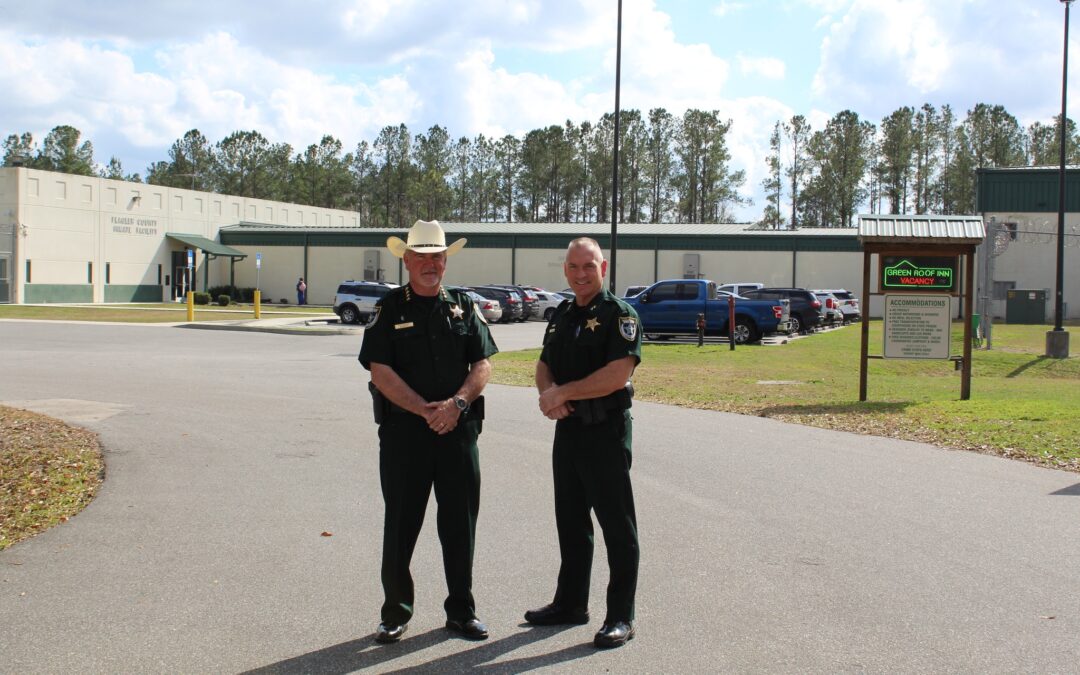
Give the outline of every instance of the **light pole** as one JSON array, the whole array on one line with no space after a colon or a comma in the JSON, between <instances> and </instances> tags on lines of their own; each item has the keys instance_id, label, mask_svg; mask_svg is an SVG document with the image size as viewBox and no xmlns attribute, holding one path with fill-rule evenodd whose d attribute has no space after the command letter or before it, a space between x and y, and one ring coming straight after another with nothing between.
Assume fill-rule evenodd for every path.
<instances>
[{"instance_id":1,"label":"light pole","mask_svg":"<svg viewBox=\"0 0 1080 675\"><path fill-rule=\"evenodd\" d=\"M616 66L615 94L614 133L613 162L612 197L611 248L611 257L609 269L609 282L610 290L613 295L618 295L616 283L618 220L618 192L620 121L620 95L621 61L622 7L622 0L618 0Z\"/></svg>"},{"instance_id":2,"label":"light pole","mask_svg":"<svg viewBox=\"0 0 1080 675\"><path fill-rule=\"evenodd\" d=\"M1067 123L1066 109L1069 18L1071 0L1060 0L1065 6L1062 89L1059 141L1059 180L1056 285L1055 306L1055 325L1053 330L1046 333L1046 356L1056 358L1067 358L1069 354L1069 334L1063 329L1063 290L1066 182L1066 159Z\"/></svg>"}]
</instances>

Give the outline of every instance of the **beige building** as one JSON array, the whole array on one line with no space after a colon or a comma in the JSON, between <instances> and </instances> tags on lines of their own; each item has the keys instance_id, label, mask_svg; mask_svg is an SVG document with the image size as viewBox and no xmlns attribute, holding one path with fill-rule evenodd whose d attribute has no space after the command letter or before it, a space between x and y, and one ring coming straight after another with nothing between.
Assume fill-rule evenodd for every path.
<instances>
[{"instance_id":1,"label":"beige building","mask_svg":"<svg viewBox=\"0 0 1080 675\"><path fill-rule=\"evenodd\" d=\"M404 235L402 230L364 227L357 213L128 182L18 168L0 168L0 303L60 303L159 302L183 297L185 290L230 285L261 289L264 300L295 302L298 277L307 279L309 303L330 305L339 282L349 279L382 279L402 284L407 278L400 262L384 248L388 234ZM760 282L766 285L848 289L857 293L862 286L862 256L855 228L755 231L745 224L621 224L618 231L617 284L619 289L667 278L700 277L721 282ZM448 284L518 283L560 289L566 286L561 267L564 249L571 238L587 234L599 240L611 260L609 223L444 223L449 238L466 237L470 242L448 265ZM1006 278L1017 287L1052 288L1054 284L1050 247L1035 248L1020 236L996 258L995 281ZM1066 299L1080 297L1080 281L1075 274L1067 277ZM1078 269L1077 247L1069 247L1067 269ZM863 310L878 315L877 297ZM1080 316L1080 300L1066 314ZM193 258L192 274L187 269L188 250ZM994 314L1005 315L1003 300Z\"/></svg>"}]
</instances>

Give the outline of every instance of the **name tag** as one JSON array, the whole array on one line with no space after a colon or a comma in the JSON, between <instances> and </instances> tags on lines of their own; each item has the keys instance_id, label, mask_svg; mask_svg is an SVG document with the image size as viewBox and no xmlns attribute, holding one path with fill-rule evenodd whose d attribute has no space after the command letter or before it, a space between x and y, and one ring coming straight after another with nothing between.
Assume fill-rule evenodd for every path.
<instances>
[{"instance_id":1,"label":"name tag","mask_svg":"<svg viewBox=\"0 0 1080 675\"><path fill-rule=\"evenodd\" d=\"M403 329L410 328L414 326L414 322L407 322L395 324L394 328L398 330Z\"/></svg>"}]
</instances>

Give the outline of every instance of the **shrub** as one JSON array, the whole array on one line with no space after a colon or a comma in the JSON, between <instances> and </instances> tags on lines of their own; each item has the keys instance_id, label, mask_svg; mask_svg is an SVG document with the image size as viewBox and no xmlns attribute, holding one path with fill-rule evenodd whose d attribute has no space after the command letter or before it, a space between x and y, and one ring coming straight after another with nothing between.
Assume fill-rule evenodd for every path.
<instances>
[{"instance_id":1,"label":"shrub","mask_svg":"<svg viewBox=\"0 0 1080 675\"><path fill-rule=\"evenodd\" d=\"M195 292L193 295L194 304L199 305L208 305L210 302L210 294L206 292Z\"/></svg>"},{"instance_id":2,"label":"shrub","mask_svg":"<svg viewBox=\"0 0 1080 675\"><path fill-rule=\"evenodd\" d=\"M227 306L230 304L231 300L230 296L226 294L221 294L217 296L217 304L220 306Z\"/></svg>"},{"instance_id":3,"label":"shrub","mask_svg":"<svg viewBox=\"0 0 1080 675\"><path fill-rule=\"evenodd\" d=\"M289 300L286 298L281 298L279 301L279 303L284 305L289 303Z\"/></svg>"}]
</instances>

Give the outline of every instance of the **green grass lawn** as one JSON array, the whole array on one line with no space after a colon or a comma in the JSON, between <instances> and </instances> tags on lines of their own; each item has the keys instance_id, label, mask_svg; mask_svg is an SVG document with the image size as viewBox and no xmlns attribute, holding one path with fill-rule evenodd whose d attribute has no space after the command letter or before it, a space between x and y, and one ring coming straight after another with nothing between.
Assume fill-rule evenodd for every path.
<instances>
[{"instance_id":1,"label":"green grass lawn","mask_svg":"<svg viewBox=\"0 0 1080 675\"><path fill-rule=\"evenodd\" d=\"M928 442L947 447L988 452L1031 460L1047 465L1080 470L1080 358L1050 359L1043 356L1047 326L994 325L993 351L974 351L970 401L960 401L960 374L949 361L870 359L868 370L868 402L858 402L860 327L854 325L800 339L783 346L748 346L730 352L727 345L646 344L634 379L638 399L692 407L750 414L821 427ZM493 382L531 386L537 350L496 355ZM870 333L870 354L882 354L881 321L872 321ZM955 323L952 354L961 354L961 325ZM1074 355L1080 345L1071 345Z\"/></svg>"},{"instance_id":2,"label":"green grass lawn","mask_svg":"<svg viewBox=\"0 0 1080 675\"><path fill-rule=\"evenodd\" d=\"M0 319L26 319L149 323L186 322L186 305L182 303L145 303L141 304L108 305L0 305ZM195 305L195 321L215 321L254 318L254 304L232 304L226 307L215 305ZM332 314L334 310L327 306L300 306L262 303L260 311L261 318L285 318L291 316L302 318L306 316Z\"/></svg>"}]
</instances>

